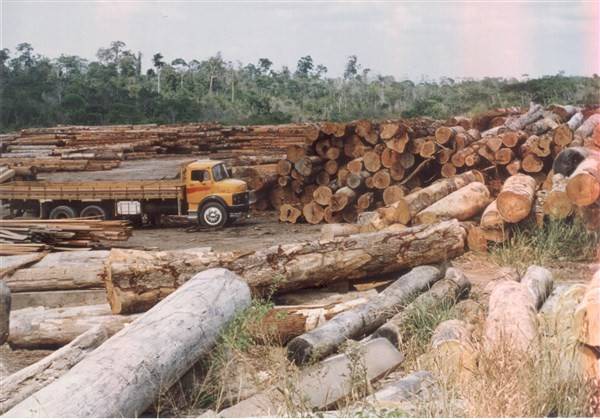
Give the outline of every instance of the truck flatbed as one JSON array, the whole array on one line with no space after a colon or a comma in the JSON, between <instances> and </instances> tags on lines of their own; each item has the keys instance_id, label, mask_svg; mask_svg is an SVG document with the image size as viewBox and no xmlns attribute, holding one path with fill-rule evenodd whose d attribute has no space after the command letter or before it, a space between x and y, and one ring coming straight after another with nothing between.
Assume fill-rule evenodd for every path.
<instances>
[{"instance_id":1,"label":"truck flatbed","mask_svg":"<svg viewBox=\"0 0 600 419\"><path fill-rule=\"evenodd\" d=\"M185 196L185 185L178 181L125 181L121 182L115 181L73 182L54 183L39 181L28 181L0 184L0 200L27 200L31 199L42 200L131 200L166 199L182 200Z\"/></svg>"}]
</instances>

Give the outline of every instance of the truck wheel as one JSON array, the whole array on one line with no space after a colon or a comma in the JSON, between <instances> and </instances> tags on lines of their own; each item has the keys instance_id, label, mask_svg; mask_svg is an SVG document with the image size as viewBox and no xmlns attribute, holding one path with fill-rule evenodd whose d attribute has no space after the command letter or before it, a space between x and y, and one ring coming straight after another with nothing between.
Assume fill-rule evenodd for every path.
<instances>
[{"instance_id":1,"label":"truck wheel","mask_svg":"<svg viewBox=\"0 0 600 419\"><path fill-rule=\"evenodd\" d=\"M90 205L85 207L84 207L82 211L80 213L80 217L99 217L103 220L106 220L108 218L105 209L97 205Z\"/></svg>"},{"instance_id":2,"label":"truck wheel","mask_svg":"<svg viewBox=\"0 0 600 419\"><path fill-rule=\"evenodd\" d=\"M226 210L223 205L217 202L210 202L202 207L200 214L200 223L205 226L210 227L223 227L227 223L228 219L228 215Z\"/></svg>"},{"instance_id":3,"label":"truck wheel","mask_svg":"<svg viewBox=\"0 0 600 419\"><path fill-rule=\"evenodd\" d=\"M55 207L50 213L48 219L62 219L75 218L77 215L75 211L72 207L64 205L62 205Z\"/></svg>"}]
</instances>

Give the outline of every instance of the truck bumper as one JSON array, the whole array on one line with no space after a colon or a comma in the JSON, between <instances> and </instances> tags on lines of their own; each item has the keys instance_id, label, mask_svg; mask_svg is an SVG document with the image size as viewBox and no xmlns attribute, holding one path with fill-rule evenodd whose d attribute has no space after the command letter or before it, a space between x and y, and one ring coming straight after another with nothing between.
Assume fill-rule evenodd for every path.
<instances>
[{"instance_id":1,"label":"truck bumper","mask_svg":"<svg viewBox=\"0 0 600 419\"><path fill-rule=\"evenodd\" d=\"M248 213L250 208L250 204L242 204L238 205L232 205L228 207L228 214L230 218L239 218L243 216Z\"/></svg>"}]
</instances>

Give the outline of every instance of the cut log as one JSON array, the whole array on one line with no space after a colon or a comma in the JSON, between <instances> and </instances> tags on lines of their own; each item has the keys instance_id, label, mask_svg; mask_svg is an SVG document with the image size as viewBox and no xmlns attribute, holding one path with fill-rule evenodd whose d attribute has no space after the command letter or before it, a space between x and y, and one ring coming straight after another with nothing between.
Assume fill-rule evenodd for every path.
<instances>
[{"instance_id":1,"label":"cut log","mask_svg":"<svg viewBox=\"0 0 600 419\"><path fill-rule=\"evenodd\" d=\"M405 196L404 190L401 186L397 185L393 185L386 188L383 193L383 200L386 205L390 205L398 201Z\"/></svg>"},{"instance_id":2,"label":"cut log","mask_svg":"<svg viewBox=\"0 0 600 419\"><path fill-rule=\"evenodd\" d=\"M443 126L436 129L435 134L435 139L436 143L441 144L446 144L455 138L457 134L466 132L465 131L464 127L460 126L448 127Z\"/></svg>"},{"instance_id":3,"label":"cut log","mask_svg":"<svg viewBox=\"0 0 600 419\"><path fill-rule=\"evenodd\" d=\"M334 136L339 138L344 136L348 127L345 123L331 122L321 122L319 125L320 130L325 134Z\"/></svg>"},{"instance_id":4,"label":"cut log","mask_svg":"<svg viewBox=\"0 0 600 419\"><path fill-rule=\"evenodd\" d=\"M446 163L442 165L441 172L442 177L447 178L448 178L452 177L456 175L457 171L456 167L452 164L450 163Z\"/></svg>"},{"instance_id":5,"label":"cut log","mask_svg":"<svg viewBox=\"0 0 600 419\"><path fill-rule=\"evenodd\" d=\"M566 189L568 197L575 205L582 206L586 206L594 204L600 197L600 153L591 153L576 169L569 178Z\"/></svg>"},{"instance_id":6,"label":"cut log","mask_svg":"<svg viewBox=\"0 0 600 419\"><path fill-rule=\"evenodd\" d=\"M349 172L355 174L360 174L363 170L363 159L362 157L351 160L347 163L346 167Z\"/></svg>"},{"instance_id":7,"label":"cut log","mask_svg":"<svg viewBox=\"0 0 600 419\"><path fill-rule=\"evenodd\" d=\"M575 325L578 332L578 341L588 346L597 348L600 347L600 269L594 275L587 285L581 304L577 308L575 312Z\"/></svg>"},{"instance_id":8,"label":"cut log","mask_svg":"<svg viewBox=\"0 0 600 419\"><path fill-rule=\"evenodd\" d=\"M332 240L337 237L348 236L354 234L358 234L360 231L360 226L353 224L338 224L325 224L321 229L321 234L320 239L326 241Z\"/></svg>"},{"instance_id":9,"label":"cut log","mask_svg":"<svg viewBox=\"0 0 600 419\"><path fill-rule=\"evenodd\" d=\"M403 153L409 141L409 136L406 131L400 135L385 141L386 146L391 149L399 153Z\"/></svg>"},{"instance_id":10,"label":"cut log","mask_svg":"<svg viewBox=\"0 0 600 419\"><path fill-rule=\"evenodd\" d=\"M305 148L299 145L289 145L286 150L286 154L287 160L293 164L297 162L304 157L305 157L306 153L306 152Z\"/></svg>"},{"instance_id":11,"label":"cut log","mask_svg":"<svg viewBox=\"0 0 600 419\"><path fill-rule=\"evenodd\" d=\"M103 265L94 263L83 263L79 265L57 266L45 266L39 267L39 263L33 267L18 270L9 277L5 279L7 284L13 292L40 291L48 291L102 288L104 284L105 269Z\"/></svg>"},{"instance_id":12,"label":"cut log","mask_svg":"<svg viewBox=\"0 0 600 419\"><path fill-rule=\"evenodd\" d=\"M379 138L378 132L374 129L373 125L370 121L366 120L359 120L356 124L355 131L358 136L362 138L366 141L371 144L376 144Z\"/></svg>"},{"instance_id":13,"label":"cut log","mask_svg":"<svg viewBox=\"0 0 600 419\"><path fill-rule=\"evenodd\" d=\"M323 220L324 214L324 210L322 206L317 203L313 201L307 204L303 207L302 213L306 221L311 224L318 224Z\"/></svg>"},{"instance_id":14,"label":"cut log","mask_svg":"<svg viewBox=\"0 0 600 419\"><path fill-rule=\"evenodd\" d=\"M589 149L581 147L570 147L561 151L556 157L553 163L552 171L556 174L560 174L564 176L569 177L582 162L591 154Z\"/></svg>"},{"instance_id":15,"label":"cut log","mask_svg":"<svg viewBox=\"0 0 600 419\"><path fill-rule=\"evenodd\" d=\"M553 275L549 270L539 266L532 265L527 270L520 283L525 286L532 296L536 310L540 308L553 290Z\"/></svg>"},{"instance_id":16,"label":"cut log","mask_svg":"<svg viewBox=\"0 0 600 419\"><path fill-rule=\"evenodd\" d=\"M327 186L319 186L313 193L313 198L317 204L324 206L330 205L331 204L331 200L333 193L331 189Z\"/></svg>"},{"instance_id":17,"label":"cut log","mask_svg":"<svg viewBox=\"0 0 600 419\"><path fill-rule=\"evenodd\" d=\"M517 146L521 142L526 141L526 134L522 131L509 131L511 132L506 132L501 135L502 144L506 147L513 148Z\"/></svg>"},{"instance_id":18,"label":"cut log","mask_svg":"<svg viewBox=\"0 0 600 419\"><path fill-rule=\"evenodd\" d=\"M361 194L357 200L356 207L357 210L361 212L368 210L372 205L375 199L375 196L373 192L367 192L362 194Z\"/></svg>"},{"instance_id":19,"label":"cut log","mask_svg":"<svg viewBox=\"0 0 600 419\"><path fill-rule=\"evenodd\" d=\"M364 186L365 184L365 180L370 176L368 172L364 171L358 174L350 173L346 179L346 182L345 182L347 186L353 189L358 189Z\"/></svg>"},{"instance_id":20,"label":"cut log","mask_svg":"<svg viewBox=\"0 0 600 419\"><path fill-rule=\"evenodd\" d=\"M498 164L505 165L509 164L513 159L514 157L514 153L512 149L510 148L502 148L500 149L494 153L495 162Z\"/></svg>"},{"instance_id":21,"label":"cut log","mask_svg":"<svg viewBox=\"0 0 600 419\"><path fill-rule=\"evenodd\" d=\"M531 211L535 199L536 183L535 179L529 176L521 174L517 174L508 178L505 182L500 193L497 198L496 203L498 211L504 220L510 223L515 223L521 221L527 217Z\"/></svg>"},{"instance_id":22,"label":"cut log","mask_svg":"<svg viewBox=\"0 0 600 419\"><path fill-rule=\"evenodd\" d=\"M363 163L366 170L372 173L377 172L381 167L381 156L374 151L368 151L363 157Z\"/></svg>"},{"instance_id":23,"label":"cut log","mask_svg":"<svg viewBox=\"0 0 600 419\"><path fill-rule=\"evenodd\" d=\"M324 219L326 223L334 224L343 222L342 212L334 212L331 207L332 206L329 206L324 209Z\"/></svg>"},{"instance_id":24,"label":"cut log","mask_svg":"<svg viewBox=\"0 0 600 419\"><path fill-rule=\"evenodd\" d=\"M482 228L491 229L504 228L504 221L501 216L497 208L497 203L495 199L494 201L489 204L484 211L481 217L480 224Z\"/></svg>"},{"instance_id":25,"label":"cut log","mask_svg":"<svg viewBox=\"0 0 600 419\"><path fill-rule=\"evenodd\" d=\"M162 391L170 387L203 356L211 350L225 325L241 310L250 305L250 290L240 277L224 269L213 269L198 274L176 292L109 339L60 378L9 410L6 416L89 417L140 417Z\"/></svg>"},{"instance_id":26,"label":"cut log","mask_svg":"<svg viewBox=\"0 0 600 419\"><path fill-rule=\"evenodd\" d=\"M83 333L100 324L105 324L114 328L118 328L133 321L135 317L131 316L117 315L112 314L109 306L105 304L100 305L82 306L48 309L41 307L28 308L12 311L10 318L10 332L8 342L12 349L51 349L58 348L67 344Z\"/></svg>"},{"instance_id":27,"label":"cut log","mask_svg":"<svg viewBox=\"0 0 600 419\"><path fill-rule=\"evenodd\" d=\"M39 252L37 253L27 254L23 255L7 256L0 256L0 279L10 275L16 271L23 268L27 267L39 261L46 256L46 253Z\"/></svg>"},{"instance_id":28,"label":"cut log","mask_svg":"<svg viewBox=\"0 0 600 419\"><path fill-rule=\"evenodd\" d=\"M543 160L534 154L528 154L522 159L521 166L524 172L531 173L538 173L542 171L544 164Z\"/></svg>"},{"instance_id":29,"label":"cut log","mask_svg":"<svg viewBox=\"0 0 600 419\"><path fill-rule=\"evenodd\" d=\"M573 131L569 127L569 125L565 123L557 127L553 132L553 140L555 144L562 146L566 146L570 144L573 140Z\"/></svg>"},{"instance_id":30,"label":"cut log","mask_svg":"<svg viewBox=\"0 0 600 419\"><path fill-rule=\"evenodd\" d=\"M380 138L384 141L388 140L399 135L401 135L403 130L407 129L398 122L390 122L388 123L384 123L380 125Z\"/></svg>"},{"instance_id":31,"label":"cut log","mask_svg":"<svg viewBox=\"0 0 600 419\"><path fill-rule=\"evenodd\" d=\"M534 122L543 117L543 107L538 104L532 104L528 112L517 117L509 119L506 124L507 128L514 131L521 130L526 126Z\"/></svg>"},{"instance_id":32,"label":"cut log","mask_svg":"<svg viewBox=\"0 0 600 419\"><path fill-rule=\"evenodd\" d=\"M277 166L277 174L280 176L287 176L290 174L293 167L293 163L292 162L288 160L283 159L278 161Z\"/></svg>"},{"instance_id":33,"label":"cut log","mask_svg":"<svg viewBox=\"0 0 600 419\"><path fill-rule=\"evenodd\" d=\"M517 159L514 159L513 161L506 165L506 169L508 173L512 176L518 174L521 169L521 160Z\"/></svg>"},{"instance_id":34,"label":"cut log","mask_svg":"<svg viewBox=\"0 0 600 419\"><path fill-rule=\"evenodd\" d=\"M538 337L537 332L537 319L534 299L526 286L520 283L512 281L501 281L496 283L490 296L488 314L484 327L484 349L491 353L507 351L525 353L535 349Z\"/></svg>"},{"instance_id":35,"label":"cut log","mask_svg":"<svg viewBox=\"0 0 600 419\"><path fill-rule=\"evenodd\" d=\"M324 167L324 171L328 173L330 176L334 176L337 173L338 169L338 162L335 160L328 160L327 162L326 160Z\"/></svg>"},{"instance_id":36,"label":"cut log","mask_svg":"<svg viewBox=\"0 0 600 419\"><path fill-rule=\"evenodd\" d=\"M318 156L305 156L300 159L294 163L294 167L297 172L303 176L310 176L317 173L322 167L324 163L324 159Z\"/></svg>"},{"instance_id":37,"label":"cut log","mask_svg":"<svg viewBox=\"0 0 600 419\"><path fill-rule=\"evenodd\" d=\"M589 117L575 130L574 135L574 139L571 145L578 146L583 145L583 140L588 137L591 136L595 128L600 122L600 113L595 113Z\"/></svg>"},{"instance_id":38,"label":"cut log","mask_svg":"<svg viewBox=\"0 0 600 419\"><path fill-rule=\"evenodd\" d=\"M432 350L435 361L445 375L453 380L469 380L477 370L477 354L472 339L472 327L462 320L453 319L444 321L437 326L433 333L431 341Z\"/></svg>"},{"instance_id":39,"label":"cut log","mask_svg":"<svg viewBox=\"0 0 600 419\"><path fill-rule=\"evenodd\" d=\"M410 220L420 212L444 197L470 183L475 182L483 182L483 175L477 171L470 171L454 177L446 179L440 180L427 187L408 195L391 205L380 210L381 215L390 223L395 223L408 224Z\"/></svg>"},{"instance_id":40,"label":"cut log","mask_svg":"<svg viewBox=\"0 0 600 419\"><path fill-rule=\"evenodd\" d=\"M292 205L288 204L284 204L280 206L280 214L279 219L281 222L285 222L296 223L301 215L302 215L302 211Z\"/></svg>"},{"instance_id":41,"label":"cut log","mask_svg":"<svg viewBox=\"0 0 600 419\"><path fill-rule=\"evenodd\" d=\"M459 299L467 296L471 287L471 284L462 271L454 268L448 268L443 279L437 282L428 290L419 296L412 302L406 306L403 310L396 314L374 332L373 337L383 337L389 340L395 347L399 347L415 331L411 330L410 321L424 312L430 312L453 305Z\"/></svg>"},{"instance_id":42,"label":"cut log","mask_svg":"<svg viewBox=\"0 0 600 419\"><path fill-rule=\"evenodd\" d=\"M353 135L344 142L344 155L349 158L357 158L362 157L365 153L367 148L359 136Z\"/></svg>"},{"instance_id":43,"label":"cut log","mask_svg":"<svg viewBox=\"0 0 600 419\"><path fill-rule=\"evenodd\" d=\"M568 181L566 177L560 174L555 174L552 178L552 188L545 200L544 207L544 213L555 219L563 219L571 215L574 211L574 207L566 192L566 187Z\"/></svg>"},{"instance_id":44,"label":"cut log","mask_svg":"<svg viewBox=\"0 0 600 419\"><path fill-rule=\"evenodd\" d=\"M332 196L330 201L330 205L331 209L335 212L340 211L347 207L357 199L357 194L351 187L346 186L337 190Z\"/></svg>"},{"instance_id":45,"label":"cut log","mask_svg":"<svg viewBox=\"0 0 600 419\"><path fill-rule=\"evenodd\" d=\"M89 354L122 328L123 324L111 322L107 324L103 323L93 327L76 338L67 345L42 359L0 380L0 413L4 413L25 399L61 377Z\"/></svg>"},{"instance_id":46,"label":"cut log","mask_svg":"<svg viewBox=\"0 0 600 419\"><path fill-rule=\"evenodd\" d=\"M473 182L463 187L441 199L417 214L415 217L415 222L425 224L429 224L443 220L455 218L461 221L467 220L482 212L490 202L490 194L488 189L483 183L477 182Z\"/></svg>"},{"instance_id":47,"label":"cut log","mask_svg":"<svg viewBox=\"0 0 600 419\"><path fill-rule=\"evenodd\" d=\"M373 184L374 188L381 190L383 190L390 186L392 178L388 169L381 169L373 175Z\"/></svg>"},{"instance_id":48,"label":"cut log","mask_svg":"<svg viewBox=\"0 0 600 419\"><path fill-rule=\"evenodd\" d=\"M409 273L402 276L382 292L370 300L365 304L335 316L330 321L315 329L293 339L289 344L287 349L288 359L300 364L306 363L312 360L320 359L332 353L347 339L355 339L367 335L380 326L393 315L394 311L398 310L415 298L417 293L423 292L439 279L444 274L439 268L432 266L423 266L412 269Z\"/></svg>"},{"instance_id":49,"label":"cut log","mask_svg":"<svg viewBox=\"0 0 600 419\"><path fill-rule=\"evenodd\" d=\"M4 344L7 340L9 336L10 325L11 299L11 292L9 288L5 283L6 282L0 280L0 346Z\"/></svg>"}]
</instances>

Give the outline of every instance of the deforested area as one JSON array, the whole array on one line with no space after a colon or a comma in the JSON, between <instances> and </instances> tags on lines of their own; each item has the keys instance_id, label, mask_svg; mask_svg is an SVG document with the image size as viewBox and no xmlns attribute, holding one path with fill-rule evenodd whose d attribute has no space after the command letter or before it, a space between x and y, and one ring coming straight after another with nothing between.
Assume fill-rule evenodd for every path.
<instances>
[{"instance_id":1,"label":"deforested area","mask_svg":"<svg viewBox=\"0 0 600 419\"><path fill-rule=\"evenodd\" d=\"M164 418L291 417L591 417L600 415L600 71L599 6L593 2L257 2L115 2L109 1L3 2L0 59L0 417Z\"/></svg>"}]
</instances>

